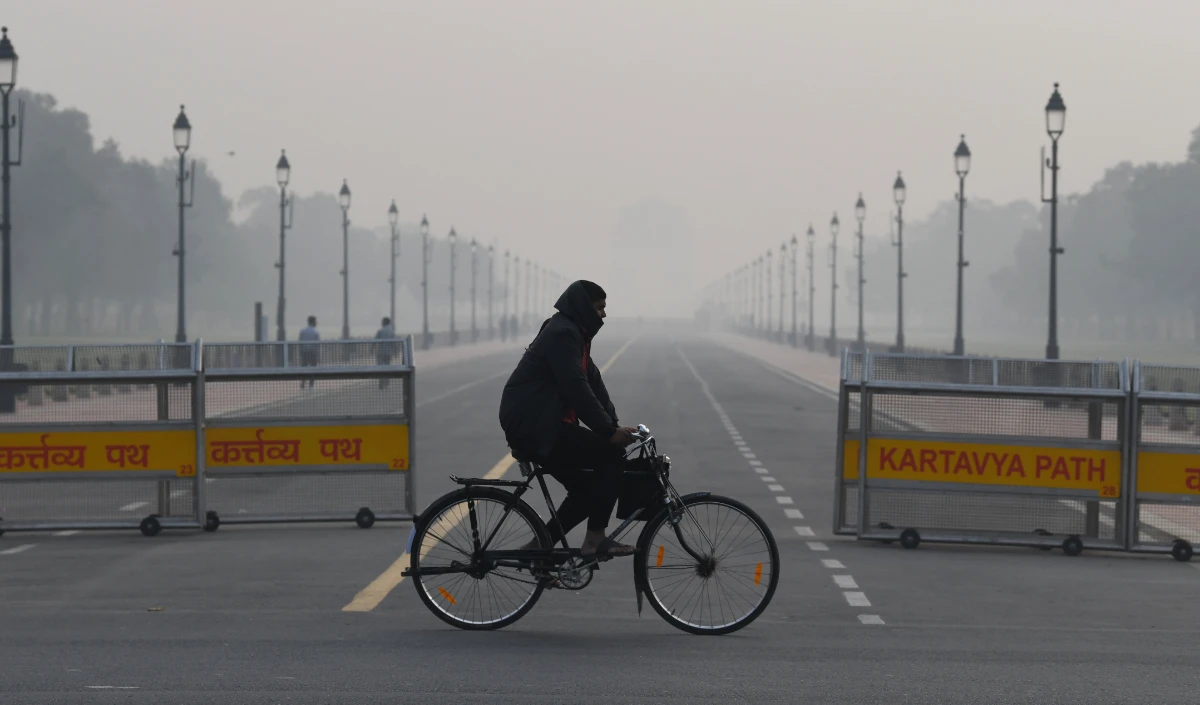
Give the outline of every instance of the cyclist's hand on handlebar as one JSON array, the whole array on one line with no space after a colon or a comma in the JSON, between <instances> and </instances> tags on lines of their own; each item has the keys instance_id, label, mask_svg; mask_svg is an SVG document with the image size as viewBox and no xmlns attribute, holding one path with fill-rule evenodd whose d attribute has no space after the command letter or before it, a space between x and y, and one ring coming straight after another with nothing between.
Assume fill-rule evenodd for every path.
<instances>
[{"instance_id":1,"label":"cyclist's hand on handlebar","mask_svg":"<svg viewBox=\"0 0 1200 705\"><path fill-rule=\"evenodd\" d=\"M624 447L634 443L634 431L637 430L626 427L620 427L622 428L617 428L610 440L610 443Z\"/></svg>"}]
</instances>

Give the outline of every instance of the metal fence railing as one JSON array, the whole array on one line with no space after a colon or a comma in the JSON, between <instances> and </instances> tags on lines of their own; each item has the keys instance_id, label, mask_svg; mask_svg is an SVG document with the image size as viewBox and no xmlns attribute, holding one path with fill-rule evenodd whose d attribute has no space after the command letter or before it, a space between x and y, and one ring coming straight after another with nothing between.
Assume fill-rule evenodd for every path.
<instances>
[{"instance_id":1,"label":"metal fence railing","mask_svg":"<svg viewBox=\"0 0 1200 705\"><path fill-rule=\"evenodd\" d=\"M202 527L213 532L222 523L265 521L354 521L367 528L377 519L408 519L414 515L413 400L413 341L403 340L323 342L309 348L297 343L73 346L0 349L0 399L9 398L12 407L0 414L0 531L134 527L151 536L163 528Z\"/></svg>"}]
</instances>

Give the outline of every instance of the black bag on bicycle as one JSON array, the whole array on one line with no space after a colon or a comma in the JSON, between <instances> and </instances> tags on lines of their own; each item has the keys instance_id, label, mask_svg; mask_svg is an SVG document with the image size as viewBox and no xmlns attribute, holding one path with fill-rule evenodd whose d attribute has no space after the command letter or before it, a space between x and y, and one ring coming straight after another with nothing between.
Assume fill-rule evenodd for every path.
<instances>
[{"instance_id":1,"label":"black bag on bicycle","mask_svg":"<svg viewBox=\"0 0 1200 705\"><path fill-rule=\"evenodd\" d=\"M616 514L617 520L625 520L639 509L645 509L637 520L644 521L653 517L663 505L664 490L658 478L658 470L663 467L662 457L644 456L627 460L623 474L618 499Z\"/></svg>"}]
</instances>

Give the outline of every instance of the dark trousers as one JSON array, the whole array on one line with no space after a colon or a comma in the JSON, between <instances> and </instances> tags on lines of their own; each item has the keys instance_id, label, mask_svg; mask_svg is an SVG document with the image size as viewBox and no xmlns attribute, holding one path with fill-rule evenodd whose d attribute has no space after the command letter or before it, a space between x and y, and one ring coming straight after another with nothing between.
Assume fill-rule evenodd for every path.
<instances>
[{"instance_id":1,"label":"dark trousers","mask_svg":"<svg viewBox=\"0 0 1200 705\"><path fill-rule=\"evenodd\" d=\"M557 510L557 521L549 521L548 526L552 541L557 542L568 532L586 519L588 531L605 531L618 498L625 463L623 447L612 444L584 427L563 423L558 439L551 452L542 462L546 472L560 482L568 492Z\"/></svg>"}]
</instances>

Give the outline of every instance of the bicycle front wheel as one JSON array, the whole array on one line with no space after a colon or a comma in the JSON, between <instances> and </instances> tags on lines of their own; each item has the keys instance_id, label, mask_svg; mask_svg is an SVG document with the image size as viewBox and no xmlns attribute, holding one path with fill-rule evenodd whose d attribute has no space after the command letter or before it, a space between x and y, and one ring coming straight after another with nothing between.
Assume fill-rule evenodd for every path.
<instances>
[{"instance_id":1,"label":"bicycle front wheel","mask_svg":"<svg viewBox=\"0 0 1200 705\"><path fill-rule=\"evenodd\" d=\"M476 530L487 551L515 550L536 538L544 548L551 545L544 522L529 505L503 490L486 487L473 487L452 492L435 501L426 511L414 530L410 550L410 567L415 572L412 581L422 601L437 617L458 628L472 630L498 629L515 622L531 609L543 591L543 583L528 570L479 564L474 545ZM455 571L420 575L421 568ZM474 509L474 528L471 516L472 504Z\"/></svg>"},{"instance_id":2,"label":"bicycle front wheel","mask_svg":"<svg viewBox=\"0 0 1200 705\"><path fill-rule=\"evenodd\" d=\"M635 580L657 613L676 628L695 634L727 634L747 626L763 612L772 598L778 582L780 559L775 539L764 521L751 508L736 500L718 495L704 494L683 497L684 508L677 525L671 522L670 513L664 509L646 525L639 539L639 552L635 558Z\"/></svg>"}]
</instances>

